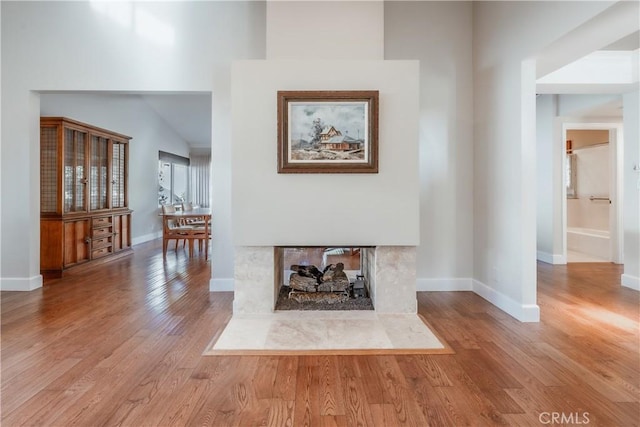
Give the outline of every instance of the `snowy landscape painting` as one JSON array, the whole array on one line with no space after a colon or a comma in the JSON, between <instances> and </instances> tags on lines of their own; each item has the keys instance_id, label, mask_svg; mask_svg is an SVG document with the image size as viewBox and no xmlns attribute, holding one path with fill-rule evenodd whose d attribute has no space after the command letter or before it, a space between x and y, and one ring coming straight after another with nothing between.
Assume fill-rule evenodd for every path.
<instances>
[{"instance_id":1,"label":"snowy landscape painting","mask_svg":"<svg viewBox=\"0 0 640 427\"><path fill-rule=\"evenodd\" d=\"M278 95L278 173L377 173L377 131L378 91L292 91L288 92L280 91Z\"/></svg>"}]
</instances>

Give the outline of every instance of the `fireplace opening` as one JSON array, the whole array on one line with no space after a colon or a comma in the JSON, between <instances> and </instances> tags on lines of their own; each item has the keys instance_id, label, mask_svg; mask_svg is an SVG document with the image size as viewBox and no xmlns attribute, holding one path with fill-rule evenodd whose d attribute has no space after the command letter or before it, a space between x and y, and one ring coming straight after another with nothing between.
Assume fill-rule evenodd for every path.
<instances>
[{"instance_id":1,"label":"fireplace opening","mask_svg":"<svg viewBox=\"0 0 640 427\"><path fill-rule=\"evenodd\" d=\"M275 310L373 310L374 306L370 295L372 261L374 251L372 247L277 247L276 252L276 268L275 275L276 295Z\"/></svg>"}]
</instances>

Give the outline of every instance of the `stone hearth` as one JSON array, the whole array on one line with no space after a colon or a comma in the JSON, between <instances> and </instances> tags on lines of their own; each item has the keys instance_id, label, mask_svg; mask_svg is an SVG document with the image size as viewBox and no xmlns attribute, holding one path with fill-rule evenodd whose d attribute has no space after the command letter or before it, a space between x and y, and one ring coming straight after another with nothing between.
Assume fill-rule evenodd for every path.
<instances>
[{"instance_id":1,"label":"stone hearth","mask_svg":"<svg viewBox=\"0 0 640 427\"><path fill-rule=\"evenodd\" d=\"M203 355L290 354L310 353L349 354L357 353L370 354L371 349L382 354L387 351L392 354L412 353L431 354L451 353L450 348L446 347L431 331L417 314L384 314L371 311L281 311L269 314L234 314L223 332L215 338L205 351Z\"/></svg>"}]
</instances>

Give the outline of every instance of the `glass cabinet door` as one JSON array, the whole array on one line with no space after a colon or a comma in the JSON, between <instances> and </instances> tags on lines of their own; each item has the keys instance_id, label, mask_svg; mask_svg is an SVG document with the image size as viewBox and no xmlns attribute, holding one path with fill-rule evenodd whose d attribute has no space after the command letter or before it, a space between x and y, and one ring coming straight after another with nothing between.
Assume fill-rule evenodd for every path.
<instances>
[{"instance_id":1,"label":"glass cabinet door","mask_svg":"<svg viewBox=\"0 0 640 427\"><path fill-rule=\"evenodd\" d=\"M90 184L90 209L93 210L107 209L109 207L107 198L108 166L108 139L94 135L91 139Z\"/></svg>"},{"instance_id":2,"label":"glass cabinet door","mask_svg":"<svg viewBox=\"0 0 640 427\"><path fill-rule=\"evenodd\" d=\"M41 161L40 176L40 190L41 212L46 213L54 213L58 212L59 206L59 199L58 180L60 167L58 157L59 148L58 133L58 127L54 126L41 126L40 141L40 157Z\"/></svg>"},{"instance_id":3,"label":"glass cabinet door","mask_svg":"<svg viewBox=\"0 0 640 427\"><path fill-rule=\"evenodd\" d=\"M65 127L64 146L64 213L87 211L86 199L85 194L87 181L86 170L86 149L87 133Z\"/></svg>"},{"instance_id":4,"label":"glass cabinet door","mask_svg":"<svg viewBox=\"0 0 640 427\"><path fill-rule=\"evenodd\" d=\"M112 194L112 208L119 208L127 206L127 196L126 191L127 187L126 183L127 175L126 167L127 163L126 159L127 153L127 144L115 141L112 142L112 170L111 174Z\"/></svg>"}]
</instances>

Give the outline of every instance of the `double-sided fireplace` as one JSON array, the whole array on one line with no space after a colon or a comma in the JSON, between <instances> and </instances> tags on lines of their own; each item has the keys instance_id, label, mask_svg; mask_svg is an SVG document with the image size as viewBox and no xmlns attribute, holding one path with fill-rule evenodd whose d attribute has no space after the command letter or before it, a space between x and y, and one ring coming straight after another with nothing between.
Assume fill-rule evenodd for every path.
<instances>
[{"instance_id":1,"label":"double-sided fireplace","mask_svg":"<svg viewBox=\"0 0 640 427\"><path fill-rule=\"evenodd\" d=\"M234 314L247 313L270 313L281 310L372 310L383 313L416 313L416 282L415 247L399 246L279 246L236 247L235 260L235 279Z\"/></svg>"},{"instance_id":2,"label":"double-sided fireplace","mask_svg":"<svg viewBox=\"0 0 640 427\"><path fill-rule=\"evenodd\" d=\"M372 276L367 260L371 258L369 252L374 248L366 247L287 247L278 249L283 253L278 258L282 258L282 265L276 270L275 285L279 293L274 310L373 310L373 305L369 293L369 282L368 278Z\"/></svg>"}]
</instances>

